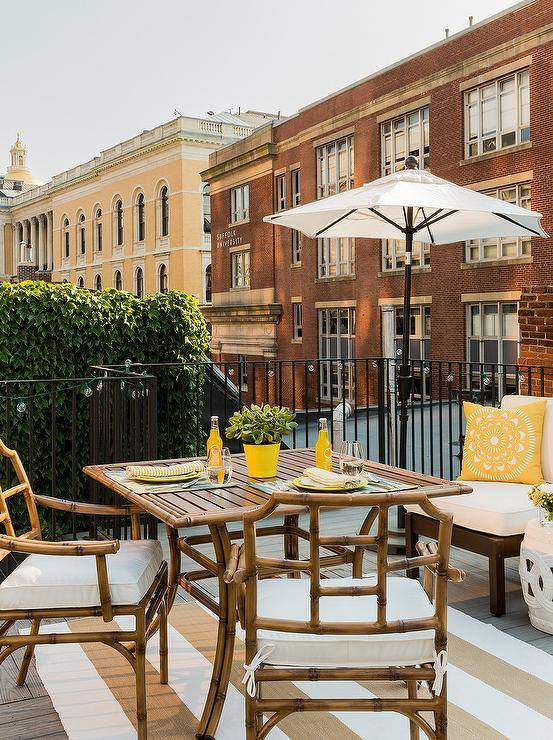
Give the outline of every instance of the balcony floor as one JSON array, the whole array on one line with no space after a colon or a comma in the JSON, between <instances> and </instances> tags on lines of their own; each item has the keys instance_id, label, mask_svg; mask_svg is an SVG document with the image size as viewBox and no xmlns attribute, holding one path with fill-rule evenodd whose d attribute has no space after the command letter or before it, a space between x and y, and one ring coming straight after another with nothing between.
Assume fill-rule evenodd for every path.
<instances>
[{"instance_id":1,"label":"balcony floor","mask_svg":"<svg viewBox=\"0 0 553 740\"><path fill-rule=\"evenodd\" d=\"M518 573L518 558L512 558L506 561L507 613L501 617L495 617L489 614L488 600L487 559L453 548L451 560L453 565L460 567L467 572L467 579L461 584L449 584L449 603L457 609L481 621L488 623L517 638L553 655L553 635L548 635L533 628L529 622L527 609L522 596ZM30 667L26 686L18 687L14 684L23 651L18 651L15 655L9 656L0 668L0 737L4 740L36 740L44 738L48 740L58 740L68 737L35 669L34 662ZM325 531L343 533L356 529L351 512L343 511L326 518ZM264 554L277 554L279 546L278 538L262 538ZM349 575L349 568L341 566L326 570L336 576ZM216 595L216 582L211 580L204 582L210 593ZM367 571L371 570L372 553L367 553L365 562ZM180 589L177 599L184 601L190 600L190 596ZM30 623L20 622L18 628L27 627ZM159 531L160 537L164 537L164 530L160 527ZM187 568L186 560L183 556L183 570Z\"/></svg>"}]
</instances>

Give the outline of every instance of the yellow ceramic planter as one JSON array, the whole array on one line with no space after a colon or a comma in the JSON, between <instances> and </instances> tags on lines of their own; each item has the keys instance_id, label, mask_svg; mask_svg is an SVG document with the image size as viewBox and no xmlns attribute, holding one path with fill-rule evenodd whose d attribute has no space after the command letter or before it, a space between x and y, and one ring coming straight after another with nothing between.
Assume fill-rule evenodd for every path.
<instances>
[{"instance_id":1,"label":"yellow ceramic planter","mask_svg":"<svg viewBox=\"0 0 553 740\"><path fill-rule=\"evenodd\" d=\"M243 444L248 471L248 475L253 478L270 478L276 476L279 451L280 451L280 443L275 444L268 444L262 445Z\"/></svg>"}]
</instances>

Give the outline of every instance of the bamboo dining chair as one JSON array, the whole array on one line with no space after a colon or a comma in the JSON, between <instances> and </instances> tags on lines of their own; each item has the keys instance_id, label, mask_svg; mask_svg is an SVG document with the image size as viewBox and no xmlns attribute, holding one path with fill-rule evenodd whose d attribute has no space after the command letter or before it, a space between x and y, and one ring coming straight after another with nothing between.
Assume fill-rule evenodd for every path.
<instances>
[{"instance_id":1,"label":"bamboo dining chair","mask_svg":"<svg viewBox=\"0 0 553 740\"><path fill-rule=\"evenodd\" d=\"M17 452L7 448L0 439L0 454L10 461L18 480L17 484L3 491L0 487L0 522L6 533L0 535L0 561L13 552L29 555L0 585L0 664L19 647L26 647L16 683L24 685L35 645L48 644L102 642L111 646L129 661L136 675L137 724L139 740L147 738L145 666L146 642L159 622L160 633L160 682L168 682L167 647L167 564L163 559L160 543L155 540L51 542L42 540L37 504L74 513L111 516L124 515L133 517L133 537L139 532L137 514L131 513L130 508L73 502L35 494ZM107 623L123 615L133 616L136 624L132 630L99 630L94 632L79 632L39 634L41 620L99 616ZM15 533L9 508L10 499L17 495L23 496L29 518L29 529L21 535ZM15 622L21 619L31 620L30 634L7 634Z\"/></svg>"},{"instance_id":2,"label":"bamboo dining chair","mask_svg":"<svg viewBox=\"0 0 553 740\"><path fill-rule=\"evenodd\" d=\"M447 693L445 673L447 661L447 580L462 581L465 573L448 565L453 518L435 507L426 496L427 489L397 493L347 494L276 492L264 507L245 513L244 544L229 562L227 573L238 585L239 617L246 634L246 740L261 740L284 718L297 711L396 711L410 718L410 738L418 738L420 728L429 738L440 740L447 737ZM256 524L284 504L301 504L309 509L309 559L267 558L256 553ZM401 681L407 684L406 698L325 699L271 698L260 691L264 682L281 681ZM415 503L439 521L438 543L420 544L418 557L388 561L388 510L399 503ZM376 545L377 567L375 575L322 580L320 548L337 545L355 547L353 574L360 574L363 548ZM321 536L320 527L320 508L346 506L371 507L361 534L350 536ZM307 578L259 578L266 568L307 574ZM425 567L424 584L397 574L415 567ZM454 483L439 487L444 496L464 487ZM417 682L430 682L430 696L419 694ZM369 533L376 523L376 534Z\"/></svg>"}]
</instances>

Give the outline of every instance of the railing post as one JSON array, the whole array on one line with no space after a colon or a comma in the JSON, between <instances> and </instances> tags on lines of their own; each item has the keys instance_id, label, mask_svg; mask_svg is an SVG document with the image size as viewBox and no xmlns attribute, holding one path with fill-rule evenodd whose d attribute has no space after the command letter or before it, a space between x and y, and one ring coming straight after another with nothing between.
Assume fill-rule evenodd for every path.
<instances>
[{"instance_id":1,"label":"railing post","mask_svg":"<svg viewBox=\"0 0 553 740\"><path fill-rule=\"evenodd\" d=\"M377 361L377 393L378 415L378 447L379 463L386 463L386 413L387 407L385 393L385 359L380 357Z\"/></svg>"}]
</instances>

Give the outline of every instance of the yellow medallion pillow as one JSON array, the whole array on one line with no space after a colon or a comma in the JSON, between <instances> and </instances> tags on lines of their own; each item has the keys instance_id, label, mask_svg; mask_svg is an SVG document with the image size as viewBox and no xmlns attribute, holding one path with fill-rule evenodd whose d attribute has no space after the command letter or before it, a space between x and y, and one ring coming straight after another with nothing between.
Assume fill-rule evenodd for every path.
<instances>
[{"instance_id":1,"label":"yellow medallion pillow","mask_svg":"<svg viewBox=\"0 0 553 740\"><path fill-rule=\"evenodd\" d=\"M533 484L537 485L544 482L541 467L541 446L544 415L547 401L543 400L509 409L504 409L478 405L470 402L463 402L466 424L466 430L460 479Z\"/></svg>"}]
</instances>

